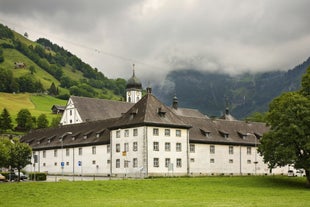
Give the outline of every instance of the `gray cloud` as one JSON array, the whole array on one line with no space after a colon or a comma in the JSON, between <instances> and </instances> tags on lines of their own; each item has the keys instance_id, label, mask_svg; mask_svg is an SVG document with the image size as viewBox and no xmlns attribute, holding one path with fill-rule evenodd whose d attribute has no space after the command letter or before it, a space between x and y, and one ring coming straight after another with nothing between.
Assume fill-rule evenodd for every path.
<instances>
[{"instance_id":1,"label":"gray cloud","mask_svg":"<svg viewBox=\"0 0 310 207\"><path fill-rule=\"evenodd\" d=\"M288 69L300 63L310 56L310 14L307 10L310 6L310 2L306 0L293 1L289 0L262 0L258 1L238 0L231 1L221 0L214 1L210 0L156 0L124 1L120 0L108 1L97 0L92 2L81 0L56 0L52 1L26 0L22 3L18 0L1 0L0 5L0 21L21 33L27 31L31 38L45 37L69 50L80 57L86 62L104 72L108 77L129 77L131 73L131 64L136 63L138 73L142 78L160 80L169 71L173 69L193 68L198 70L219 71L235 74L245 71L264 71L276 69Z\"/></svg>"}]
</instances>

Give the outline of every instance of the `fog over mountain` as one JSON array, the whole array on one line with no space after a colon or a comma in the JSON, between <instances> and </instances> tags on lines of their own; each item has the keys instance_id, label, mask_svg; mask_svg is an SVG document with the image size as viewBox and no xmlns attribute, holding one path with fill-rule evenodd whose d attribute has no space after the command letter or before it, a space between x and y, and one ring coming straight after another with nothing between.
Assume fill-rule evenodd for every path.
<instances>
[{"instance_id":1,"label":"fog over mountain","mask_svg":"<svg viewBox=\"0 0 310 207\"><path fill-rule=\"evenodd\" d=\"M308 10L310 6L310 1L306 0L293 1L289 0L262 0L258 1L236 0L232 1L220 0L216 1L208 0L119 0L108 1L96 0L91 1L79 0L61 0L47 1L27 0L22 3L18 0L1 0L0 5L0 22L22 34L27 31L30 39L36 40L40 37L44 37L70 51L111 78L121 77L127 79L131 74L131 65L135 62L137 72L142 81L159 82L171 71L175 70L194 69L199 71L222 72L234 75L246 72L262 72L274 70L287 70L302 62L309 56L310 46L310 14Z\"/></svg>"}]
</instances>

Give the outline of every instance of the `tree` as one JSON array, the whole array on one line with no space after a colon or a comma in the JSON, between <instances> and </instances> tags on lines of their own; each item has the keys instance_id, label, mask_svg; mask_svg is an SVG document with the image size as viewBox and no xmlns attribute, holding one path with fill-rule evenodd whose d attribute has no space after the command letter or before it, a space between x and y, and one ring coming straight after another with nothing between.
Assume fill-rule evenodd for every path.
<instances>
[{"instance_id":1,"label":"tree","mask_svg":"<svg viewBox=\"0 0 310 207\"><path fill-rule=\"evenodd\" d=\"M52 127L56 127L59 126L61 120L61 116L58 116L53 118L50 126Z\"/></svg>"},{"instance_id":2,"label":"tree","mask_svg":"<svg viewBox=\"0 0 310 207\"><path fill-rule=\"evenodd\" d=\"M19 142L19 139L13 139L12 138L11 143L9 146L9 155L8 164L14 169L16 168L18 171L18 181L19 181L21 169L25 167L26 165L31 164L31 156L32 152L31 148L28 144Z\"/></svg>"},{"instance_id":3,"label":"tree","mask_svg":"<svg viewBox=\"0 0 310 207\"><path fill-rule=\"evenodd\" d=\"M9 166L9 147L10 143L9 139L5 138L0 138L0 168Z\"/></svg>"},{"instance_id":4,"label":"tree","mask_svg":"<svg viewBox=\"0 0 310 207\"><path fill-rule=\"evenodd\" d=\"M8 111L6 108L4 108L0 116L0 130L7 131L7 130L11 130L13 128L12 121L12 120Z\"/></svg>"},{"instance_id":5,"label":"tree","mask_svg":"<svg viewBox=\"0 0 310 207\"><path fill-rule=\"evenodd\" d=\"M37 120L37 128L47 128L49 123L45 114L41 114L41 116L40 114Z\"/></svg>"},{"instance_id":6,"label":"tree","mask_svg":"<svg viewBox=\"0 0 310 207\"><path fill-rule=\"evenodd\" d=\"M32 127L33 129L33 119L29 110L27 109L22 109L18 112L16 120L17 122L17 129L24 130L22 131L27 131L31 129Z\"/></svg>"},{"instance_id":7,"label":"tree","mask_svg":"<svg viewBox=\"0 0 310 207\"><path fill-rule=\"evenodd\" d=\"M31 74L33 75L36 71L35 67L34 67L32 64L29 68Z\"/></svg>"},{"instance_id":8,"label":"tree","mask_svg":"<svg viewBox=\"0 0 310 207\"><path fill-rule=\"evenodd\" d=\"M264 162L268 164L270 168L292 165L297 169L304 169L306 173L307 182L310 186L310 101L306 86L310 86L310 79L303 78L301 91L297 92L287 92L276 98L270 104L266 119L269 126L270 124L270 131L263 135L258 149L259 153L263 156ZM310 72L310 68L308 68L307 74L303 77L306 77Z\"/></svg>"},{"instance_id":9,"label":"tree","mask_svg":"<svg viewBox=\"0 0 310 207\"><path fill-rule=\"evenodd\" d=\"M54 83L53 81L49 89L48 88L49 94L49 95L54 96L58 95L58 91Z\"/></svg>"}]
</instances>

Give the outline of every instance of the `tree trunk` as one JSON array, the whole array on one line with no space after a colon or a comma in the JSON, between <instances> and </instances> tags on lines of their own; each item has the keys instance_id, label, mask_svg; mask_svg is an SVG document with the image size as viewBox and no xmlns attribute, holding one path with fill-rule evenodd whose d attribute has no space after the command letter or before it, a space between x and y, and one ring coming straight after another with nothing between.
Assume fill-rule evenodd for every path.
<instances>
[{"instance_id":1,"label":"tree trunk","mask_svg":"<svg viewBox=\"0 0 310 207\"><path fill-rule=\"evenodd\" d=\"M305 170L307 181L307 186L310 187L310 170Z\"/></svg>"}]
</instances>

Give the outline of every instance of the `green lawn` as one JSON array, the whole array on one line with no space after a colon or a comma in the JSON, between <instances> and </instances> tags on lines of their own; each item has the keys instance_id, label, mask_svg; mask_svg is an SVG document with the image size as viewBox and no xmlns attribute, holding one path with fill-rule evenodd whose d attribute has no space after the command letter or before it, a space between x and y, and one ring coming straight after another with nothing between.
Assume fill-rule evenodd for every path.
<instances>
[{"instance_id":1,"label":"green lawn","mask_svg":"<svg viewBox=\"0 0 310 207\"><path fill-rule=\"evenodd\" d=\"M23 206L40 207L49 206L53 207L58 206L90 207L95 206L217 206L226 207L231 206L236 207L249 206L253 207L268 206L294 207L298 206L303 207L310 205L310 189L305 187L305 178L279 177L268 176L258 177L211 177L189 178L165 178L138 180L80 181L72 182L68 181L58 182L36 182L4 183L0 184L0 207L6 207Z\"/></svg>"}]
</instances>

